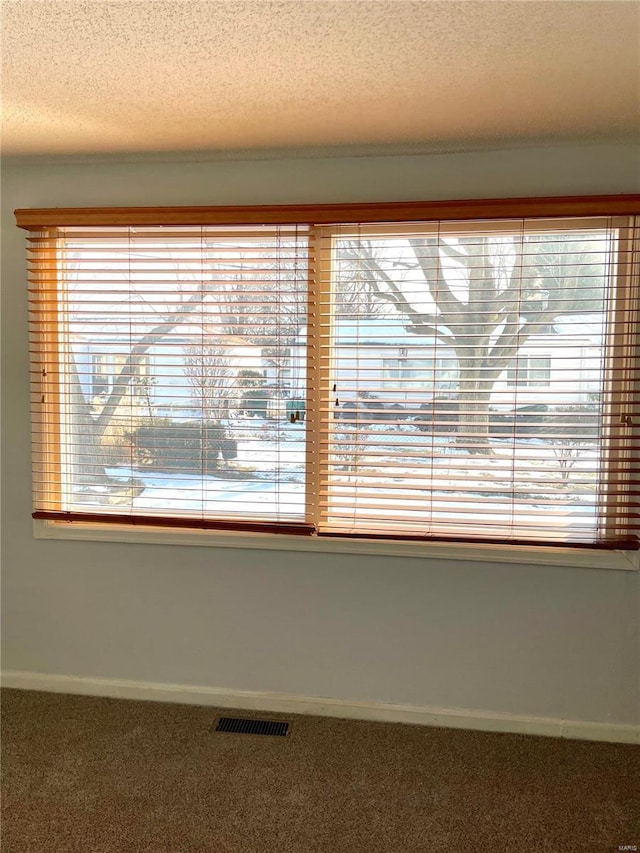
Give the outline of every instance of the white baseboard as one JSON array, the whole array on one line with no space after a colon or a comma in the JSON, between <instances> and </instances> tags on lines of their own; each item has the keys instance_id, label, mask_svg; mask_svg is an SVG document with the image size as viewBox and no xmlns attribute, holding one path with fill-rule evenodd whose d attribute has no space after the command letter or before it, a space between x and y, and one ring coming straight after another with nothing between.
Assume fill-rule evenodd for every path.
<instances>
[{"instance_id":1,"label":"white baseboard","mask_svg":"<svg viewBox=\"0 0 640 853\"><path fill-rule=\"evenodd\" d=\"M125 680L92 678L6 670L1 675L2 687L126 699L159 701L286 714L303 714L372 721L393 722L486 731L526 734L623 743L640 743L640 725L595 722L536 717L462 709L449 709L373 702L365 703L346 700L275 693Z\"/></svg>"}]
</instances>

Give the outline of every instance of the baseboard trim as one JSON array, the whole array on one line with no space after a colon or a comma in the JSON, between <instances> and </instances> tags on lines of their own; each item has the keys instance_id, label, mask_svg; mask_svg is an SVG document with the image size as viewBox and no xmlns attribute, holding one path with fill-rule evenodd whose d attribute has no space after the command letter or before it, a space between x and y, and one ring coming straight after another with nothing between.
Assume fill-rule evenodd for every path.
<instances>
[{"instance_id":1,"label":"baseboard trim","mask_svg":"<svg viewBox=\"0 0 640 853\"><path fill-rule=\"evenodd\" d=\"M81 695L199 705L287 714L303 714L361 720L403 723L420 725L536 735L621 743L640 743L640 726L634 725L545 718L462 709L448 709L376 702L364 703L338 699L187 685L69 676L10 670L4 670L1 676L2 687Z\"/></svg>"}]
</instances>

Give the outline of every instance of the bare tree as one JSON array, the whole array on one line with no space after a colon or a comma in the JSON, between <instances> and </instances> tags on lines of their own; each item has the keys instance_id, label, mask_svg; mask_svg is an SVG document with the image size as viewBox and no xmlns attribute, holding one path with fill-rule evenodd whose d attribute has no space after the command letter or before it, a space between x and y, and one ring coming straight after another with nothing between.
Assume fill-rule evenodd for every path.
<instances>
[{"instance_id":1,"label":"bare tree","mask_svg":"<svg viewBox=\"0 0 640 853\"><path fill-rule=\"evenodd\" d=\"M215 244L211 245L200 268L195 261L175 259L175 278L165 304L157 300L157 291L148 289L144 275L133 286L131 281L121 280L123 300L136 303L132 313L136 329L132 335L130 324L119 321L127 316L116 297L112 311L104 319L106 340L115 339L122 326L130 342L129 351L119 364L99 412L92 410L82 385L81 368L72 352L67 359L68 391L68 425L70 476L72 488L111 485L105 470L104 438L135 378L141 375L141 368L148 352L171 336L178 327L194 322L203 323L203 316L214 317L217 333L243 336L254 344L282 347L294 342L305 320L306 298L304 247L300 250L301 270L297 269L298 260L280 262L266 253L266 270L253 262L253 243L249 248L248 261L242 257L245 247L240 243L230 255L220 255ZM225 354L212 347L190 353L190 381L205 403L206 416L218 420L226 410L233 384ZM87 325L85 286L80 275L78 318L73 332L80 336L95 335L103 304ZM151 270L159 263L163 274L172 269L170 256L143 247L137 257L148 263ZM71 247L65 260L68 269L83 269L84 246ZM91 246L88 258L89 269L95 247ZM221 248L228 249L226 241Z\"/></svg>"},{"instance_id":2,"label":"bare tree","mask_svg":"<svg viewBox=\"0 0 640 853\"><path fill-rule=\"evenodd\" d=\"M203 344L184 347L186 354L184 371L193 390L193 401L200 406L205 420L220 421L227 417L236 391L235 374L229 354L229 348L221 344Z\"/></svg>"},{"instance_id":3,"label":"bare tree","mask_svg":"<svg viewBox=\"0 0 640 853\"><path fill-rule=\"evenodd\" d=\"M561 479L564 484L568 483L572 470L576 464L588 449L583 439L573 439L566 437L560 439L556 439L553 444L553 452L558 464Z\"/></svg>"},{"instance_id":4,"label":"bare tree","mask_svg":"<svg viewBox=\"0 0 640 853\"><path fill-rule=\"evenodd\" d=\"M402 264L405 269L419 272L424 277L424 288L433 307L426 310L414 306L402 285L401 277L391 274L379 258L371 241L357 243L357 263L368 271L368 281L377 299L389 304L406 319L408 333L435 337L455 351L459 366L458 405L459 440L472 452L491 453L489 438L489 401L495 381L511 363L518 351L531 336L545 332L556 317L569 311L578 299L579 275L575 269L570 277L544 278L544 286L529 263L529 275L525 284L521 278L524 242L512 237L471 236L448 241L418 237L407 240L414 256Z\"/></svg>"},{"instance_id":5,"label":"bare tree","mask_svg":"<svg viewBox=\"0 0 640 853\"><path fill-rule=\"evenodd\" d=\"M379 297L379 290L376 285L376 281L371 279L370 269L366 263L361 264L363 257L361 249L362 243L355 240L346 240L340 244L338 251L339 263L335 286L335 310L338 318L366 318L382 314L389 309ZM369 256L376 257L375 249L370 244L368 248Z\"/></svg>"},{"instance_id":6,"label":"bare tree","mask_svg":"<svg viewBox=\"0 0 640 853\"><path fill-rule=\"evenodd\" d=\"M133 376L137 375L147 352L188 319L202 304L207 292L205 284L201 283L196 290L172 308L167 307L167 313L152 327L140 335L128 354L113 381L111 389L99 414L95 417L83 391L75 358L71 354L68 359L70 416L69 435L71 439L71 477L73 485L81 487L109 484L110 480L105 471L105 460L102 442L106 432L120 404L128 390Z\"/></svg>"}]
</instances>

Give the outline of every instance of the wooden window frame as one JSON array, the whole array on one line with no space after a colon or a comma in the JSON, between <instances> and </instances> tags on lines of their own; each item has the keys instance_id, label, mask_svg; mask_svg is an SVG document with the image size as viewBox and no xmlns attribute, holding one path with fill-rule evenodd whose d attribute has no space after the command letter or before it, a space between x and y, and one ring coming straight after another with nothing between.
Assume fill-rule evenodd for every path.
<instances>
[{"instance_id":1,"label":"wooden window frame","mask_svg":"<svg viewBox=\"0 0 640 853\"><path fill-rule=\"evenodd\" d=\"M401 233L410 222L499 220L592 217L638 216L640 212L640 195L558 197L360 204L191 207L75 208L20 209L15 211L17 226L29 231L48 231L55 253L57 228L69 227L193 225L301 224L314 225L316 236L309 259L310 268L326 266L331 250L332 226L370 225L372 231ZM623 375L611 376L609 380L619 388L609 419L612 434L618 435L623 426L629 426L627 411L638 399L637 370L633 362L638 356L638 344L634 334L638 316L640 250L637 227L632 254L622 274L630 283L624 299L616 299L615 339L623 341L626 354ZM309 324L308 377L314 372L319 379L314 388L309 380L306 417L311 435L318 437L321 403L318 388L330 384L330 377L318 358L318 330L323 318L330 319L330 294L317 276L310 276L309 306L321 320ZM223 531L287 535L313 532L318 523L317 488L327 464L316 440L307 440L306 451L308 521L303 532L298 526L224 523L211 526ZM48 363L47 370L42 372L41 381L50 400L59 397L57 374L60 369L57 343L59 331L55 318L50 317L42 330L42 350ZM628 486L628 477L614 458L608 457L605 492L616 482L615 498L608 510L609 515L629 511L633 499L620 497ZM60 432L60 399L39 417L49 419L48 427ZM60 448L47 447L43 464L60 469ZM628 452L638 456L638 439L635 424L625 439ZM112 518L96 516L92 519L87 516L85 524L121 528ZM542 542L525 545L537 553L547 548L566 551L565 546ZM175 526L184 529L205 527L200 522L184 523L180 520ZM53 496L56 492L56 482L51 482L48 488ZM36 400L35 430L39 429ZM485 546L501 548L499 544L488 542ZM452 539L455 546L464 544ZM364 536L371 542L376 537Z\"/></svg>"}]
</instances>

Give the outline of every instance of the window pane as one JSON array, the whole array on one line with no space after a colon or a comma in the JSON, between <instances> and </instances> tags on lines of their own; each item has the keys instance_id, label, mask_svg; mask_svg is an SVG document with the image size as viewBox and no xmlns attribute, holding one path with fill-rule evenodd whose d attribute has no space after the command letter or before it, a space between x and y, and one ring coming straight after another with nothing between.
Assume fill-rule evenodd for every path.
<instances>
[{"instance_id":1,"label":"window pane","mask_svg":"<svg viewBox=\"0 0 640 853\"><path fill-rule=\"evenodd\" d=\"M323 507L326 530L442 534L568 541L593 541L602 522L599 484L602 478L604 422L602 396L608 316L608 284L613 263L614 237L605 231L536 231L531 227L497 232L478 225L438 236L428 232L382 237L364 235L335 238L333 279L334 333L328 357L339 406L326 434L329 481Z\"/></svg>"},{"instance_id":2,"label":"window pane","mask_svg":"<svg viewBox=\"0 0 640 853\"><path fill-rule=\"evenodd\" d=\"M223 229L182 229L175 237L160 229L130 234L126 240L69 235L63 247L65 296L59 318L69 345L60 389L63 417L63 508L70 511L122 512L125 505L132 513L264 520L305 519L305 435L304 402L291 406L289 377L292 348L304 348L308 275L308 238L294 228L271 228L256 236L254 228L228 236Z\"/></svg>"}]
</instances>

